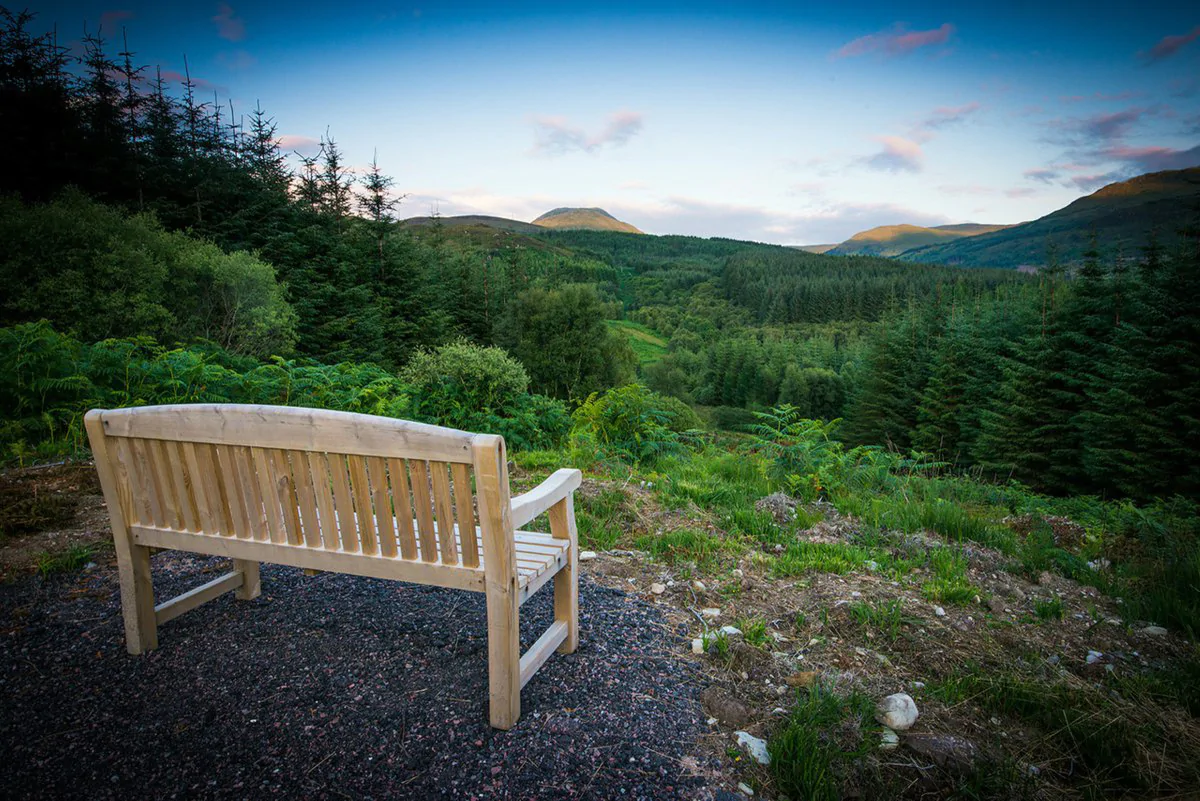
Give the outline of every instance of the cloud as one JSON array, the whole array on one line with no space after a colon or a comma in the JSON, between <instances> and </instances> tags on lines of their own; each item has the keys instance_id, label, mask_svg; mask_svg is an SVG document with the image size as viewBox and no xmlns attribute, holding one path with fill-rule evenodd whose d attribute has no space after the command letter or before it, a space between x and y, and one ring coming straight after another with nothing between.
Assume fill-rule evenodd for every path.
<instances>
[{"instance_id":1,"label":"cloud","mask_svg":"<svg viewBox=\"0 0 1200 801\"><path fill-rule=\"evenodd\" d=\"M244 21L236 15L233 8L227 3L221 2L218 6L218 13L209 19L216 24L218 36L229 41L240 41L245 38L246 33Z\"/></svg>"},{"instance_id":2,"label":"cloud","mask_svg":"<svg viewBox=\"0 0 1200 801\"><path fill-rule=\"evenodd\" d=\"M963 121L981 108L979 102L973 102L965 105L954 107L937 107L931 113L922 123L921 127L936 130L957 124Z\"/></svg>"},{"instance_id":3,"label":"cloud","mask_svg":"<svg viewBox=\"0 0 1200 801\"><path fill-rule=\"evenodd\" d=\"M1186 34L1165 36L1147 51L1138 54L1146 64L1158 62L1171 56L1190 44L1200 38L1200 24Z\"/></svg>"},{"instance_id":4,"label":"cloud","mask_svg":"<svg viewBox=\"0 0 1200 801\"><path fill-rule=\"evenodd\" d=\"M1112 140L1125 137L1133 125L1146 113L1146 109L1132 108L1126 110L1109 114L1096 115L1080 121L1079 129L1084 135L1094 139L1105 140Z\"/></svg>"},{"instance_id":5,"label":"cloud","mask_svg":"<svg viewBox=\"0 0 1200 801\"><path fill-rule=\"evenodd\" d=\"M230 70L242 70L253 66L257 63L257 59L245 50L240 49L232 52L222 51L217 54L217 59L220 64Z\"/></svg>"},{"instance_id":6,"label":"cloud","mask_svg":"<svg viewBox=\"0 0 1200 801\"><path fill-rule=\"evenodd\" d=\"M131 11L125 10L109 10L102 13L99 21L101 33L110 34L117 28L119 23L123 20L132 18L134 15Z\"/></svg>"},{"instance_id":7,"label":"cloud","mask_svg":"<svg viewBox=\"0 0 1200 801\"><path fill-rule=\"evenodd\" d=\"M922 47L933 45L945 44L956 30L954 25L946 23L935 29L920 31L909 31L904 23L896 23L891 29L859 37L846 44L833 54L834 59L862 56L871 53L878 53L886 57L891 57L904 55Z\"/></svg>"},{"instance_id":8,"label":"cloud","mask_svg":"<svg viewBox=\"0 0 1200 801\"><path fill-rule=\"evenodd\" d=\"M1129 177L1127 174L1117 171L1107 173L1088 175L1073 176L1064 186L1073 186L1085 192L1092 192L1108 184L1124 180Z\"/></svg>"},{"instance_id":9,"label":"cloud","mask_svg":"<svg viewBox=\"0 0 1200 801\"><path fill-rule=\"evenodd\" d=\"M228 87L200 78L193 76L191 82L196 90L208 92L215 92L228 94ZM177 83L182 86L188 78L185 74L175 70L161 70L161 76L164 81L171 83Z\"/></svg>"},{"instance_id":10,"label":"cloud","mask_svg":"<svg viewBox=\"0 0 1200 801\"><path fill-rule=\"evenodd\" d=\"M1016 188L1011 188L1003 192L1008 198L1019 198L1028 197L1036 194L1038 190L1030 187L1020 187Z\"/></svg>"},{"instance_id":11,"label":"cloud","mask_svg":"<svg viewBox=\"0 0 1200 801\"><path fill-rule=\"evenodd\" d=\"M1132 147L1124 145L1118 145L1101 152L1105 158L1127 164L1142 172L1151 172L1183 169L1200 166L1200 145L1184 150L1179 150L1167 147Z\"/></svg>"},{"instance_id":12,"label":"cloud","mask_svg":"<svg viewBox=\"0 0 1200 801\"><path fill-rule=\"evenodd\" d=\"M1025 178L1049 184L1053 182L1059 178L1060 174L1057 170L1046 168L1026 169L1023 174Z\"/></svg>"},{"instance_id":13,"label":"cloud","mask_svg":"<svg viewBox=\"0 0 1200 801\"><path fill-rule=\"evenodd\" d=\"M574 151L593 153L605 147L619 147L626 144L644 128L644 115L638 112L622 110L608 115L608 121L600 132L590 136L584 129L571 125L564 117L550 116L535 117L533 121L536 131L536 139L533 149L534 153L550 156L561 155Z\"/></svg>"},{"instance_id":14,"label":"cloud","mask_svg":"<svg viewBox=\"0 0 1200 801\"><path fill-rule=\"evenodd\" d=\"M919 143L897 136L880 136L876 139L881 142L883 146L881 151L873 155L858 160L870 169L887 172L920 172L923 167L924 156Z\"/></svg>"},{"instance_id":15,"label":"cloud","mask_svg":"<svg viewBox=\"0 0 1200 801\"><path fill-rule=\"evenodd\" d=\"M312 156L317 154L320 149L320 140L303 135L285 134L278 138L278 143L282 151L286 153L295 152L303 156Z\"/></svg>"}]
</instances>

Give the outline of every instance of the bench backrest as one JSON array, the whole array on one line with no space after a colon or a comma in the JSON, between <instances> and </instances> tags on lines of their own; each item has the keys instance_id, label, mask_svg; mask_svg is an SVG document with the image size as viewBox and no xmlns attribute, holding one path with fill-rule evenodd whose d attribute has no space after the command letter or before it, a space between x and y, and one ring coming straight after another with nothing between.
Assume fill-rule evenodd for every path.
<instances>
[{"instance_id":1,"label":"bench backrest","mask_svg":"<svg viewBox=\"0 0 1200 801\"><path fill-rule=\"evenodd\" d=\"M90 411L90 427L103 426L103 452L96 459L106 458L126 525L164 529L477 569L483 552L489 579L516 576L505 448L502 437L362 414L290 407L226 404L195 404Z\"/></svg>"}]
</instances>

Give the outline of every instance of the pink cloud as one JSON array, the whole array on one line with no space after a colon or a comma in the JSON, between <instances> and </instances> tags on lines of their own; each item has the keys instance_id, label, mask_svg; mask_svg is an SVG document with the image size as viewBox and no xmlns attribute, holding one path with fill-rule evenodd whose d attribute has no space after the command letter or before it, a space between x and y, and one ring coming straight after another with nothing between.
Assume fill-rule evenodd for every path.
<instances>
[{"instance_id":1,"label":"pink cloud","mask_svg":"<svg viewBox=\"0 0 1200 801\"><path fill-rule=\"evenodd\" d=\"M222 85L211 82L201 78L192 77L191 81L195 89L210 92L228 93L228 88ZM164 81L183 85L188 78L185 74L175 70L161 70L161 76Z\"/></svg>"},{"instance_id":2,"label":"pink cloud","mask_svg":"<svg viewBox=\"0 0 1200 801\"><path fill-rule=\"evenodd\" d=\"M1102 151L1102 155L1110 160L1125 162L1147 172L1184 169L1200 165L1200 145L1184 150L1158 146L1140 147L1118 145Z\"/></svg>"},{"instance_id":3,"label":"pink cloud","mask_svg":"<svg viewBox=\"0 0 1200 801\"><path fill-rule=\"evenodd\" d=\"M293 151L303 156L312 156L317 154L320 149L320 141L314 138L301 135L286 134L279 137L278 142L281 150L289 152Z\"/></svg>"},{"instance_id":4,"label":"pink cloud","mask_svg":"<svg viewBox=\"0 0 1200 801\"><path fill-rule=\"evenodd\" d=\"M1018 187L1005 190L1004 194L1010 198L1020 198L1032 196L1037 193L1036 189L1029 187Z\"/></svg>"},{"instance_id":5,"label":"pink cloud","mask_svg":"<svg viewBox=\"0 0 1200 801\"><path fill-rule=\"evenodd\" d=\"M834 53L834 58L854 57L874 53L881 53L886 56L897 56L906 54L922 47L945 44L955 32L955 26L947 22L937 28L923 31L909 31L904 23L897 23L892 29L859 37L846 44Z\"/></svg>"},{"instance_id":6,"label":"pink cloud","mask_svg":"<svg viewBox=\"0 0 1200 801\"><path fill-rule=\"evenodd\" d=\"M1059 171L1047 168L1036 168L1023 171L1023 176L1028 179L1049 183L1053 181L1059 177Z\"/></svg>"},{"instance_id":7,"label":"pink cloud","mask_svg":"<svg viewBox=\"0 0 1200 801\"><path fill-rule=\"evenodd\" d=\"M218 13L210 18L217 26L219 37L230 41L240 41L245 38L246 33L244 21L236 15L232 7L228 3L220 2L218 6Z\"/></svg>"},{"instance_id":8,"label":"pink cloud","mask_svg":"<svg viewBox=\"0 0 1200 801\"><path fill-rule=\"evenodd\" d=\"M1153 63L1169 57L1193 42L1200 38L1200 24L1186 34L1165 36L1149 50L1140 54L1146 63Z\"/></svg>"},{"instance_id":9,"label":"pink cloud","mask_svg":"<svg viewBox=\"0 0 1200 801\"><path fill-rule=\"evenodd\" d=\"M101 33L111 34L122 20L131 18L135 15L130 11L126 10L110 10L102 13L100 17L100 29Z\"/></svg>"},{"instance_id":10,"label":"pink cloud","mask_svg":"<svg viewBox=\"0 0 1200 801\"><path fill-rule=\"evenodd\" d=\"M941 107L935 108L928 118L923 122L924 127L936 129L942 128L962 121L979 110L981 106L977 101L965 105L954 107Z\"/></svg>"},{"instance_id":11,"label":"pink cloud","mask_svg":"<svg viewBox=\"0 0 1200 801\"><path fill-rule=\"evenodd\" d=\"M865 157L858 161L871 169L887 172L920 172L923 167L924 155L918 143L898 136L880 136L876 138L883 146L881 151L871 156Z\"/></svg>"},{"instance_id":12,"label":"pink cloud","mask_svg":"<svg viewBox=\"0 0 1200 801\"><path fill-rule=\"evenodd\" d=\"M534 118L533 122L537 130L537 137L533 151L545 155L560 155L575 150L592 153L608 146L615 147L623 146L641 131L644 125L644 115L639 112L622 110L610 114L604 129L594 134L589 134L581 128L570 124L566 118L557 116L543 116Z\"/></svg>"}]
</instances>

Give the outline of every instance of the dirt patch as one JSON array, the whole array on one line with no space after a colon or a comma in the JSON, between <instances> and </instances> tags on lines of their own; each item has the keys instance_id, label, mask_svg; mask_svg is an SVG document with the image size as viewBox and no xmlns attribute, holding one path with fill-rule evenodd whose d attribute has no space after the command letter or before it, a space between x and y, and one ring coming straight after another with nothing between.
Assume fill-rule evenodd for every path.
<instances>
[{"instance_id":1,"label":"dirt patch","mask_svg":"<svg viewBox=\"0 0 1200 801\"><path fill-rule=\"evenodd\" d=\"M0 473L0 582L33 572L39 554L63 552L75 544L101 548L111 542L111 534L96 473L91 463L68 463L54 466L6 470Z\"/></svg>"}]
</instances>

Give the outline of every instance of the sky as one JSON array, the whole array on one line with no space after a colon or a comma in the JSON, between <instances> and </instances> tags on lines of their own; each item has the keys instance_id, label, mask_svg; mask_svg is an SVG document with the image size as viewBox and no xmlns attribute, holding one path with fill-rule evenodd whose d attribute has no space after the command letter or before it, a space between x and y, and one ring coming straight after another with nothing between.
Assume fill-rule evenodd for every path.
<instances>
[{"instance_id":1,"label":"sky","mask_svg":"<svg viewBox=\"0 0 1200 801\"><path fill-rule=\"evenodd\" d=\"M719 236L787 244L833 243L878 224L1014 223L1037 218L1113 181L1147 172L1200 165L1200 7L1186 3L861 3L725 4L693 3L473 3L141 2L137 1L33 3L38 28L56 27L63 42L97 30L177 82L186 67L201 86L242 115L259 103L275 119L287 150L309 154L331 136L358 170L375 158L405 196L398 215L487 214L529 220L557 206L597 206L649 233Z\"/></svg>"}]
</instances>

